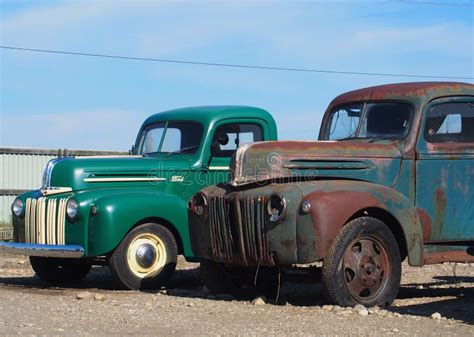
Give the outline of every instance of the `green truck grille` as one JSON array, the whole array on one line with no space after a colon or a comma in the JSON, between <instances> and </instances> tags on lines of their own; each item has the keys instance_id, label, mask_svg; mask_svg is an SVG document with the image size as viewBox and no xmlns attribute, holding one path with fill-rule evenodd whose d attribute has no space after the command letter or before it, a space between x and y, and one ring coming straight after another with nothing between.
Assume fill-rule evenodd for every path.
<instances>
[{"instance_id":1,"label":"green truck grille","mask_svg":"<svg viewBox=\"0 0 474 337\"><path fill-rule=\"evenodd\" d=\"M25 243L60 245L65 245L65 232L66 208L67 198L49 199L42 197L37 199L31 198L26 199L25 220Z\"/></svg>"}]
</instances>

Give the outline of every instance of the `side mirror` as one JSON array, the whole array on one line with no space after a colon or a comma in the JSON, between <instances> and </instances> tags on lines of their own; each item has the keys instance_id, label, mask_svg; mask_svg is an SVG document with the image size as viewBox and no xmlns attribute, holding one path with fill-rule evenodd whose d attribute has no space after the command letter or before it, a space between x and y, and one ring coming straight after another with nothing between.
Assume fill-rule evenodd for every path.
<instances>
[{"instance_id":1,"label":"side mirror","mask_svg":"<svg viewBox=\"0 0 474 337\"><path fill-rule=\"evenodd\" d=\"M218 143L223 146L227 145L229 141L229 137L227 133L225 133L218 136Z\"/></svg>"},{"instance_id":2,"label":"side mirror","mask_svg":"<svg viewBox=\"0 0 474 337\"><path fill-rule=\"evenodd\" d=\"M131 149L129 151L129 155L131 155L135 154L135 145L132 145Z\"/></svg>"}]
</instances>

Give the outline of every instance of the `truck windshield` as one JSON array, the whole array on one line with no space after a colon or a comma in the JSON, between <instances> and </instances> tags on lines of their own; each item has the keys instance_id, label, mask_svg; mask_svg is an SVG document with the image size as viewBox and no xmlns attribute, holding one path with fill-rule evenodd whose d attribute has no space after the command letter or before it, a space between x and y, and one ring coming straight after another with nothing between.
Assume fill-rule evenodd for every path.
<instances>
[{"instance_id":1,"label":"truck windshield","mask_svg":"<svg viewBox=\"0 0 474 337\"><path fill-rule=\"evenodd\" d=\"M413 107L410 103L404 102L376 102L372 103L360 103L347 105L338 107L332 111L330 117L323 134L323 140L341 140L364 139L371 139L375 140L382 139L403 139L408 133L411 125L413 114Z\"/></svg>"},{"instance_id":2,"label":"truck windshield","mask_svg":"<svg viewBox=\"0 0 474 337\"><path fill-rule=\"evenodd\" d=\"M152 125L143 130L139 141L138 154L145 155L150 155L159 153L176 154L180 153L193 154L197 151L200 145L203 131L203 128L201 124L196 122L165 122Z\"/></svg>"}]
</instances>

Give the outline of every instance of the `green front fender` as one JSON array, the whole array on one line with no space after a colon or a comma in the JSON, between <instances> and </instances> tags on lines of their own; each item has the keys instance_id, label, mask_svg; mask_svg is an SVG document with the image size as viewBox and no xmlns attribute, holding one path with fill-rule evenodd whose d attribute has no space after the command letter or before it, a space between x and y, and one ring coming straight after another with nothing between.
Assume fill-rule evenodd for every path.
<instances>
[{"instance_id":1,"label":"green front fender","mask_svg":"<svg viewBox=\"0 0 474 337\"><path fill-rule=\"evenodd\" d=\"M140 223L151 221L161 222L172 230L177 238L178 244L182 244L184 256L192 257L192 252L190 244L186 204L184 200L176 196L158 192L141 192L127 193L104 196L95 200L95 204L97 208L97 213L90 216L88 232L88 256L92 257L105 255L116 248L130 230Z\"/></svg>"}]
</instances>

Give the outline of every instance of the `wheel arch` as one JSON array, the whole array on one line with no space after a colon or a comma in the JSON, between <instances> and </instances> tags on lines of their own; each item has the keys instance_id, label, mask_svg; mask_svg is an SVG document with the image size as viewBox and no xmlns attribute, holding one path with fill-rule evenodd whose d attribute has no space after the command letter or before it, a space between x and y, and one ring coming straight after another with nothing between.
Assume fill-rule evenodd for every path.
<instances>
[{"instance_id":1,"label":"wheel arch","mask_svg":"<svg viewBox=\"0 0 474 337\"><path fill-rule=\"evenodd\" d=\"M146 191L139 192L110 195L94 200L97 207L97 214L90 216L88 235L89 255L93 256L106 255L113 251L131 230L142 224L151 222L160 224L167 228L173 235L177 243L179 252L185 254L191 252L189 242L185 241L188 228L187 223L186 202L182 199L174 195Z\"/></svg>"},{"instance_id":2,"label":"wheel arch","mask_svg":"<svg viewBox=\"0 0 474 337\"><path fill-rule=\"evenodd\" d=\"M351 221L358 218L368 216L379 220L385 224L390 230L394 236L397 242L399 249L402 261L406 259L408 255L407 243L406 242L405 233L400 223L391 213L386 210L382 208L374 207L363 209L356 213L348 220L344 226Z\"/></svg>"},{"instance_id":3,"label":"wheel arch","mask_svg":"<svg viewBox=\"0 0 474 337\"><path fill-rule=\"evenodd\" d=\"M310 202L311 206L310 214L315 236L314 243L315 254L319 260L324 259L331 245L341 228L353 219L362 216L367 216L365 212L387 224L399 243L401 256L406 254L411 265L418 266L423 265L423 237L422 226L417 213L408 199L397 191L382 185L361 181L346 180L342 181L328 181L319 182L316 189L303 194L303 200Z\"/></svg>"},{"instance_id":4,"label":"wheel arch","mask_svg":"<svg viewBox=\"0 0 474 337\"><path fill-rule=\"evenodd\" d=\"M125 235L124 237L131 231L135 228L141 225L148 223L154 223L160 225L161 225L169 230L172 234L175 240L178 247L178 254L183 254L184 252L183 243L181 237L181 236L173 223L172 223L168 220L164 218L156 216L152 217L143 218L136 223L135 223Z\"/></svg>"}]
</instances>

